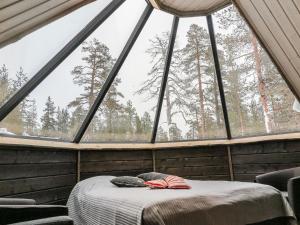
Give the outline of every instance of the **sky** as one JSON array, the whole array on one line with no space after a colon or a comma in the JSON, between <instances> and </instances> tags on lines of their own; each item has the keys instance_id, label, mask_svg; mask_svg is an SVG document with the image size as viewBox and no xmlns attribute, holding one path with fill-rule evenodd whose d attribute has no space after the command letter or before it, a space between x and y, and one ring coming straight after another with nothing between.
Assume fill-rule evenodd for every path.
<instances>
[{"instance_id":1,"label":"sky","mask_svg":"<svg viewBox=\"0 0 300 225\"><path fill-rule=\"evenodd\" d=\"M13 80L18 69L22 67L29 78L31 77L77 33L109 3L109 0L98 0L81 8L70 14L30 34L18 41L0 49L0 65L5 64L9 71L9 77ZM119 90L124 94L123 103L131 99L140 116L147 110L154 119L155 112L150 110L157 104L157 99L153 99L147 102L145 100L146 96L134 94L141 86L146 79L147 75L151 68L151 57L145 52L150 46L149 40L155 36L167 31L171 30L173 16L167 13L158 10L154 10L118 74L122 81L119 86ZM82 65L81 54L81 47L79 47L49 75L29 96L37 101L38 117L41 117L47 97L51 96L55 102L56 106L65 107L83 91L80 87L74 84L72 80L71 70L78 65ZM118 57L136 23L140 17L146 5L145 0L127 0L124 4L99 27L87 40L95 38L109 47L111 54L114 58ZM180 18L176 41L179 47L183 47L186 42L185 34L192 22L207 28L205 17ZM179 128L185 133L188 129L183 120L178 117L177 119ZM162 112L160 125L166 121L165 114Z\"/></svg>"}]
</instances>

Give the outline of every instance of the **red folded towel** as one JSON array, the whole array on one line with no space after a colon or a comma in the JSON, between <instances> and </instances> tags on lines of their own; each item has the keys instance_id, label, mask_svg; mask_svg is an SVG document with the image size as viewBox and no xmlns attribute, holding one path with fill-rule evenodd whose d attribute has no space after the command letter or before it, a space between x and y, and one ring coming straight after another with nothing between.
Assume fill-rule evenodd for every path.
<instances>
[{"instance_id":1,"label":"red folded towel","mask_svg":"<svg viewBox=\"0 0 300 225\"><path fill-rule=\"evenodd\" d=\"M169 176L168 176L162 180L154 180L145 182L145 185L149 186L150 188L154 188L167 189L165 188L174 189L188 189L192 188L188 185L186 183L183 178L177 176L173 176L171 175Z\"/></svg>"},{"instance_id":2,"label":"red folded towel","mask_svg":"<svg viewBox=\"0 0 300 225\"><path fill-rule=\"evenodd\" d=\"M153 181L148 181L144 183L146 185L150 187L151 188L157 188L164 189L168 187L168 185L166 181L164 180L151 180Z\"/></svg>"}]
</instances>

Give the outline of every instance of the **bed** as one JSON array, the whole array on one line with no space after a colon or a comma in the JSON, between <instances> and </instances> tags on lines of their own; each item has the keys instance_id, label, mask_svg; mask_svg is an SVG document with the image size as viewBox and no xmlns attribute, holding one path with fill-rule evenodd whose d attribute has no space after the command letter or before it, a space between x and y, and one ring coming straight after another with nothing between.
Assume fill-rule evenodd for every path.
<instances>
[{"instance_id":1,"label":"bed","mask_svg":"<svg viewBox=\"0 0 300 225\"><path fill-rule=\"evenodd\" d=\"M287 201L278 190L270 186L255 183L220 181L201 181L185 180L192 188L188 190L173 190L167 189L159 190L155 190L147 188L119 188L109 182L114 176L97 176L79 182L74 188L71 193L67 204L70 216L74 219L76 225L246 225L250 224L269 225L296 225L296 219Z\"/></svg>"}]
</instances>

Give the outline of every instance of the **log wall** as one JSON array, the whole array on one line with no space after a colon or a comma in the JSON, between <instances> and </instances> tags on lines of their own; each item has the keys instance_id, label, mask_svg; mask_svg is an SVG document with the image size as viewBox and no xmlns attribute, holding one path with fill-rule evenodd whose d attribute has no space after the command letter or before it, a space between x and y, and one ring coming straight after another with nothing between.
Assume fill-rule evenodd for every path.
<instances>
[{"instance_id":1,"label":"log wall","mask_svg":"<svg viewBox=\"0 0 300 225\"><path fill-rule=\"evenodd\" d=\"M0 197L31 198L35 199L38 204L58 204L65 203L73 186L76 184L76 152L59 150L57 151L41 149L32 150L32 149L0 147Z\"/></svg>"},{"instance_id":2,"label":"log wall","mask_svg":"<svg viewBox=\"0 0 300 225\"><path fill-rule=\"evenodd\" d=\"M278 170L300 166L300 141L283 141L279 142L274 142L256 143L252 144L231 146L233 170L235 180L242 181L254 181L256 175Z\"/></svg>"},{"instance_id":3,"label":"log wall","mask_svg":"<svg viewBox=\"0 0 300 225\"><path fill-rule=\"evenodd\" d=\"M214 147L205 147L191 148L178 150L174 149L164 150L158 150L155 155L156 163L156 171L169 174L173 174L184 177L189 179L210 180L230 180L228 158L226 148L226 146L216 146Z\"/></svg>"},{"instance_id":4,"label":"log wall","mask_svg":"<svg viewBox=\"0 0 300 225\"><path fill-rule=\"evenodd\" d=\"M81 174L80 176L81 180L94 176L104 175L123 176L123 175L134 176L144 172L149 172L153 170L153 166L152 155L151 151L147 150L143 151L131 151L125 150L127 151L81 151L81 159L80 168Z\"/></svg>"},{"instance_id":5,"label":"log wall","mask_svg":"<svg viewBox=\"0 0 300 225\"><path fill-rule=\"evenodd\" d=\"M206 146L164 149L158 150L149 149L139 150L103 150L99 151L95 150L81 150L79 155L77 151L62 149L49 149L41 148L37 149L29 147L0 147L0 197L9 197L32 198L36 199L39 204L65 204L71 190L76 183L78 178L81 180L94 176L101 175L112 175L117 176L126 175L130 175L134 176L140 173L155 171L182 176L189 179L210 180L230 180L232 175L236 181L253 181L256 175L276 170L300 166L300 141L270 141L261 143L230 145L230 149L231 155L228 155L228 146L223 145L215 146Z\"/></svg>"}]
</instances>

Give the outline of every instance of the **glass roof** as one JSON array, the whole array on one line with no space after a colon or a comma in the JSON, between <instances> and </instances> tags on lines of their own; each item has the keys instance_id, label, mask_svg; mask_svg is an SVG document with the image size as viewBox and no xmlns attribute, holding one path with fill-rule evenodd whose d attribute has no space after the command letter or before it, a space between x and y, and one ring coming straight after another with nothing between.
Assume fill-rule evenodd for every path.
<instances>
[{"instance_id":1,"label":"glass roof","mask_svg":"<svg viewBox=\"0 0 300 225\"><path fill-rule=\"evenodd\" d=\"M138 142L148 143L152 140L160 142L233 138L299 131L300 114L292 109L295 98L269 57L234 7L231 5L208 16L213 19L213 26L209 27L206 16L185 18L179 18L178 28L174 20L175 16L153 8L145 1L127 0L120 6L111 11L109 17L102 23L65 59L50 73L45 75L45 79L28 92L24 99L14 100L23 94L26 83L34 83L38 72L58 52L64 46L95 17L107 12L113 1L97 0L5 47L0 50L0 135L5 136L54 140L72 142ZM99 95L103 93L106 83L111 84L95 113L91 113L93 105L97 105ZM162 81L165 75L165 71L169 71L165 85ZM176 37L174 46L170 45L171 37ZM159 98L161 89L165 88L162 99ZM130 50L128 55L123 54L124 50ZM215 63L219 61L220 71ZM170 65L165 63L169 57ZM229 129L225 129L228 120ZM217 51L214 55L213 46ZM216 41L215 47L212 39Z\"/></svg>"}]
</instances>

